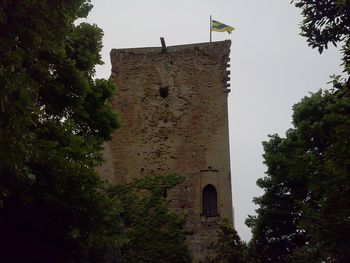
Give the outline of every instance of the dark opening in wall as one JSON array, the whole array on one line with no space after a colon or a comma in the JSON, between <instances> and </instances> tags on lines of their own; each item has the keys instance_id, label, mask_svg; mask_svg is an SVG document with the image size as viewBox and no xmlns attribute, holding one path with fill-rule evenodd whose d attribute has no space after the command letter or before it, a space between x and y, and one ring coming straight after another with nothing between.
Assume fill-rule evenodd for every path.
<instances>
[{"instance_id":1,"label":"dark opening in wall","mask_svg":"<svg viewBox=\"0 0 350 263\"><path fill-rule=\"evenodd\" d=\"M212 216L217 216L217 192L214 186L209 184L205 186L202 193L202 214L209 217Z\"/></svg>"},{"instance_id":2,"label":"dark opening in wall","mask_svg":"<svg viewBox=\"0 0 350 263\"><path fill-rule=\"evenodd\" d=\"M167 86L163 87L161 87L159 88L159 92L161 97L164 98L168 97L169 93L169 90Z\"/></svg>"}]
</instances>

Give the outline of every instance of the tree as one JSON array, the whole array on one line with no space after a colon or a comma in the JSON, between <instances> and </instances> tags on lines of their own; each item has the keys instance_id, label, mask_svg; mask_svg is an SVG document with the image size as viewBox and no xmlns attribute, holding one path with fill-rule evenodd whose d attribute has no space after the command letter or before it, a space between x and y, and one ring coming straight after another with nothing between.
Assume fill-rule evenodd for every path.
<instances>
[{"instance_id":1,"label":"tree","mask_svg":"<svg viewBox=\"0 0 350 263\"><path fill-rule=\"evenodd\" d=\"M251 262L345 262L350 257L349 244L350 212L349 208L350 168L349 122L350 104L349 98L350 82L350 2L333 0L322 1L308 0L294 0L296 7L301 8L304 19L301 26L302 35L306 37L309 45L313 48L317 48L321 54L327 48L329 43L335 45L342 43L343 62L346 79L339 76L332 76L333 92L319 92L303 99L300 103L295 105L293 119L294 128L289 130L284 138L274 135L264 145L265 152L264 157L268 169L265 178L258 180L258 185L266 191L263 196L254 200L260 206L255 217L250 217L246 223L253 228L253 238L247 251L256 258Z\"/></svg>"},{"instance_id":2,"label":"tree","mask_svg":"<svg viewBox=\"0 0 350 263\"><path fill-rule=\"evenodd\" d=\"M300 214L301 204L298 202L305 197L305 187L301 163L298 157L297 138L294 130L289 130L285 139L281 138L277 135L270 136L270 140L263 143L265 152L263 156L265 160L264 162L267 167L267 171L265 177L257 181L258 186L262 188L265 192L263 196L254 199L254 201L259 207L256 211L258 215L254 217L250 216L245 223L252 228L253 236L248 248L252 250L250 260L252 262L289 262L289 257L294 250L305 243L304 233L298 227L298 223L300 219Z\"/></svg>"},{"instance_id":3,"label":"tree","mask_svg":"<svg viewBox=\"0 0 350 263\"><path fill-rule=\"evenodd\" d=\"M229 222L227 218L225 218L219 223L218 236L218 242L216 246L217 254L215 261L216 262L228 263L231 262L237 263L244 262L243 260L245 247L238 234Z\"/></svg>"},{"instance_id":4,"label":"tree","mask_svg":"<svg viewBox=\"0 0 350 263\"><path fill-rule=\"evenodd\" d=\"M76 19L85 17L92 8L88 0L48 1L9 0L3 1L0 7L0 198L0 234L1 260L8 262L124 262L153 262L154 258L159 257L158 262L189 262L189 253L184 243L183 220L166 208L166 201L160 194L180 181L179 177L169 176L140 180L115 188L118 196L111 194L110 186L101 181L94 167L102 163L101 146L118 126L117 119L108 102L116 89L110 80L94 79L95 65L102 64L100 53L102 46L102 30L96 26L85 23L75 24Z\"/></svg>"},{"instance_id":5,"label":"tree","mask_svg":"<svg viewBox=\"0 0 350 263\"><path fill-rule=\"evenodd\" d=\"M147 177L143 179L137 179L127 184L114 186L110 191L110 195L120 203L122 207L122 215L127 242L122 249L123 252L122 257L125 262L191 262L190 254L185 242L184 222L183 218L167 208L168 201L166 197L167 191L184 180L182 177L174 175L168 175L166 176L157 176Z\"/></svg>"},{"instance_id":6,"label":"tree","mask_svg":"<svg viewBox=\"0 0 350 263\"><path fill-rule=\"evenodd\" d=\"M327 262L345 262L350 256L350 205L349 193L350 187L350 101L349 97L335 95L326 91L323 95L319 92L309 98L305 99L294 107L294 124L297 128L297 133L307 167L305 175L308 182L308 198L303 204L300 226L306 231L309 241L303 249L306 255L315 255Z\"/></svg>"},{"instance_id":7,"label":"tree","mask_svg":"<svg viewBox=\"0 0 350 263\"><path fill-rule=\"evenodd\" d=\"M274 134L269 141L264 143L265 152L264 156L267 167L266 177L258 181L259 186L263 188L265 192L263 196L255 200L259 206L256 218L251 218L248 222L253 229L253 243L255 255L264 262L345 262L350 256L350 201L349 197L350 181L350 99L346 96L335 96L332 92L320 92L305 98L294 106L293 124L294 128L288 131L284 139Z\"/></svg>"},{"instance_id":8,"label":"tree","mask_svg":"<svg viewBox=\"0 0 350 263\"><path fill-rule=\"evenodd\" d=\"M326 250L325 254L331 254L329 260L334 259L341 263L345 255L349 255L349 251L344 248L342 243L348 246L348 241L344 240L335 247L336 240L341 239L342 234L339 231L339 227L345 227L345 232L347 231L349 222L344 221L344 217L348 212L344 206L347 202L343 202L344 196L347 190L343 190L349 186L345 174L349 174L349 153L347 140L341 136L349 136L343 129L348 126L348 121L342 115L347 115L348 99L343 99L343 95L349 97L350 93L350 2L347 0L342 1L334 0L322 1L302 0L295 1L296 7L301 8L304 19L301 27L302 35L306 37L310 46L318 49L320 53L331 43L335 46L341 42L342 50L345 79L340 76L333 76L332 81L335 93L329 94L323 98L328 98L330 106L333 111L326 123L332 127L321 126L318 131L327 135L331 133L332 137L324 136L325 152L330 154L331 149L337 148L340 151L332 152L333 156L324 156L324 158L319 158L322 162L326 160L326 164L320 163L325 166L322 171L333 180L325 185L320 184L316 191L315 198L319 200L320 204L316 201L315 207L306 206L307 216L308 220L304 220L303 224L309 229L310 235L313 240L304 252L309 255L321 253L322 249ZM325 229L318 229L312 222L314 216L320 220L319 215L322 211L325 213L322 222L319 226ZM335 215L324 211L331 208L335 209ZM310 132L306 127L304 132ZM315 215L314 210L317 209L319 210ZM328 143L332 144L328 149ZM322 173L315 168L316 171ZM319 243L323 238L323 242Z\"/></svg>"},{"instance_id":9,"label":"tree","mask_svg":"<svg viewBox=\"0 0 350 263\"><path fill-rule=\"evenodd\" d=\"M302 36L306 37L309 45L313 48L318 48L321 54L325 47L327 49L330 42L335 46L342 41L348 42L350 35L350 2L346 0L337 1L337 0L318 1L314 0L294 0L295 6L302 9L302 15L305 16L301 26Z\"/></svg>"},{"instance_id":10,"label":"tree","mask_svg":"<svg viewBox=\"0 0 350 263\"><path fill-rule=\"evenodd\" d=\"M109 105L108 100L114 92L114 85L108 80L93 80L95 64L102 64L100 55L102 32L97 26L84 23L75 26L75 20L86 16L91 8L89 1L82 0L34 1L10 0L1 2L0 11L0 203L0 215L2 259L19 262L94 262L104 260L107 253L117 253L122 242L121 229L121 222L118 218L118 205L103 192L103 185L94 169L102 160L100 151L102 142L109 139L112 131L118 127L117 120Z\"/></svg>"},{"instance_id":11,"label":"tree","mask_svg":"<svg viewBox=\"0 0 350 263\"><path fill-rule=\"evenodd\" d=\"M348 91L350 88L350 77L349 79L350 71L350 1L346 0L329 0L325 1L311 0L293 0L295 6L302 9L302 14L304 17L301 27L301 35L307 38L308 45L314 48L318 48L319 52L322 53L324 49L328 48L329 43L331 43L335 46L340 43L342 44L342 48L344 72L347 74L347 85L345 86L340 84L335 86L336 89L341 89L347 87ZM334 79L339 80L339 77Z\"/></svg>"}]
</instances>

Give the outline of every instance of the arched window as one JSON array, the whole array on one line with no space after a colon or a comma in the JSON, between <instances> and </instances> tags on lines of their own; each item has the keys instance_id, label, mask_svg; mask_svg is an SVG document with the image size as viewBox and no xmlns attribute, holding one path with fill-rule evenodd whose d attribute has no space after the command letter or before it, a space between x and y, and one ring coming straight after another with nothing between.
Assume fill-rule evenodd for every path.
<instances>
[{"instance_id":1,"label":"arched window","mask_svg":"<svg viewBox=\"0 0 350 263\"><path fill-rule=\"evenodd\" d=\"M214 186L209 184L205 186L202 193L202 214L205 216L217 216L217 192Z\"/></svg>"}]
</instances>

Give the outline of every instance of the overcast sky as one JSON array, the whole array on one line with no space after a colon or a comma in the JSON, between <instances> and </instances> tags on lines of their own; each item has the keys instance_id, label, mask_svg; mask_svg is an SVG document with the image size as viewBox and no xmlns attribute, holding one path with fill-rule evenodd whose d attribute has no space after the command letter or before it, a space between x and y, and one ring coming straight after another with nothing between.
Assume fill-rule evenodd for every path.
<instances>
[{"instance_id":1,"label":"overcast sky","mask_svg":"<svg viewBox=\"0 0 350 263\"><path fill-rule=\"evenodd\" d=\"M229 96L229 110L232 183L235 218L235 226L242 239L248 241L251 236L250 229L245 226L244 222L248 214L254 214L255 207L251 199L263 193L256 185L256 180L264 175L266 169L263 163L261 142L267 139L268 134L279 133L282 137L291 125L292 106L309 93L330 87L327 83L331 74L341 72L339 51L333 48L321 55L307 46L306 39L300 36L298 26L302 19L299 10L290 4L290 0L149 0L129 0L125 1L109 0L91 0L94 7L87 20L96 24L104 30L103 46L103 60L106 64L97 68L97 78L109 78L111 69L109 53L112 48L146 47L161 46L159 37L165 37L166 46L205 42L209 42L209 17L211 13L214 19L237 28L232 34L213 32L213 41L232 39L231 54L231 92Z\"/></svg>"}]
</instances>

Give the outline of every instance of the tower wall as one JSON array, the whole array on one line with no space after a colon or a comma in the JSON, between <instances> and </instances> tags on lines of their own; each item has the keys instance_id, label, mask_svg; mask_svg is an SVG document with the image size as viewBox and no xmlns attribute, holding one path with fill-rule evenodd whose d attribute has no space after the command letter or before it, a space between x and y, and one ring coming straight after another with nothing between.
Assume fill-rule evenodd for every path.
<instances>
[{"instance_id":1,"label":"tower wall","mask_svg":"<svg viewBox=\"0 0 350 263\"><path fill-rule=\"evenodd\" d=\"M228 65L231 41L222 41L169 47L165 50L157 48L114 49L111 51L112 77L117 86L117 94L113 99L112 103L119 116L122 126L113 136L112 140L105 146L105 157L107 161L99 170L100 174L113 182L127 181L135 177L175 173L185 177L185 181L168 193L171 208L187 215L186 226L190 233L187 240L193 254L195 262L203 261L207 258L213 258L215 254L214 247L216 240L217 223L220 217L227 217L232 221L232 204L230 176L227 98ZM203 190L207 184L214 186L217 192L217 216L206 216L202 210Z\"/></svg>"}]
</instances>

